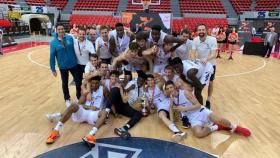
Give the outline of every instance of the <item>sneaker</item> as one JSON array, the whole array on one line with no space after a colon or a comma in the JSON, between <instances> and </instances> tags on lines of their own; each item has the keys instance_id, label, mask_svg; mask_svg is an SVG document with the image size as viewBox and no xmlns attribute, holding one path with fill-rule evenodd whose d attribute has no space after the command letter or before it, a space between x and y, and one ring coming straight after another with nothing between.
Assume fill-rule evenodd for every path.
<instances>
[{"instance_id":1,"label":"sneaker","mask_svg":"<svg viewBox=\"0 0 280 158\"><path fill-rule=\"evenodd\" d=\"M91 148L95 147L96 141L95 137L92 135L88 135L83 138L82 139L84 143L85 143Z\"/></svg>"},{"instance_id":2,"label":"sneaker","mask_svg":"<svg viewBox=\"0 0 280 158\"><path fill-rule=\"evenodd\" d=\"M175 142L179 142L186 138L187 134L184 132L179 132L175 133L172 137L172 140Z\"/></svg>"},{"instance_id":3,"label":"sneaker","mask_svg":"<svg viewBox=\"0 0 280 158\"><path fill-rule=\"evenodd\" d=\"M250 130L246 128L240 127L242 126L237 126L235 130L234 131L235 133L240 134L246 137L249 137L251 134Z\"/></svg>"},{"instance_id":4,"label":"sneaker","mask_svg":"<svg viewBox=\"0 0 280 158\"><path fill-rule=\"evenodd\" d=\"M61 117L61 113L55 113L53 114L48 114L46 115L47 119L51 122L55 122L59 121Z\"/></svg>"},{"instance_id":5,"label":"sneaker","mask_svg":"<svg viewBox=\"0 0 280 158\"><path fill-rule=\"evenodd\" d=\"M65 103L67 108L71 106L71 102L68 98L66 101L65 99Z\"/></svg>"},{"instance_id":6,"label":"sneaker","mask_svg":"<svg viewBox=\"0 0 280 158\"><path fill-rule=\"evenodd\" d=\"M59 136L59 131L53 130L48 138L46 142L46 144L50 144L54 143Z\"/></svg>"},{"instance_id":7,"label":"sneaker","mask_svg":"<svg viewBox=\"0 0 280 158\"><path fill-rule=\"evenodd\" d=\"M211 102L207 100L206 99L206 103L205 107L208 109L212 108L211 107Z\"/></svg>"},{"instance_id":8,"label":"sneaker","mask_svg":"<svg viewBox=\"0 0 280 158\"><path fill-rule=\"evenodd\" d=\"M182 127L185 128L190 128L191 126L191 125L187 116L183 116L182 121Z\"/></svg>"},{"instance_id":9,"label":"sneaker","mask_svg":"<svg viewBox=\"0 0 280 158\"><path fill-rule=\"evenodd\" d=\"M130 138L131 137L130 133L122 128L115 128L114 131L115 134L126 140Z\"/></svg>"}]
</instances>

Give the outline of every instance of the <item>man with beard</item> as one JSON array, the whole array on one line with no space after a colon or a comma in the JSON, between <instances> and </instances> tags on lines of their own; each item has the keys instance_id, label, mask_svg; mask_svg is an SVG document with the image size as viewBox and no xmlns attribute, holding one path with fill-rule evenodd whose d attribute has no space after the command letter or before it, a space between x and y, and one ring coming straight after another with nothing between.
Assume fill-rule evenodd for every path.
<instances>
[{"instance_id":1,"label":"man with beard","mask_svg":"<svg viewBox=\"0 0 280 158\"><path fill-rule=\"evenodd\" d=\"M199 36L195 38L194 37L192 48L192 58L195 59L200 59L200 62L205 65L208 62L212 64L213 65L213 69L214 71L210 78L210 82L208 88L208 97L206 102L206 106L209 110L211 105L210 103L213 92L213 82L215 78L216 66L216 60L215 62L217 47L217 41L215 37L209 36L207 34L207 26L204 24L199 24L197 27L197 29Z\"/></svg>"}]
</instances>

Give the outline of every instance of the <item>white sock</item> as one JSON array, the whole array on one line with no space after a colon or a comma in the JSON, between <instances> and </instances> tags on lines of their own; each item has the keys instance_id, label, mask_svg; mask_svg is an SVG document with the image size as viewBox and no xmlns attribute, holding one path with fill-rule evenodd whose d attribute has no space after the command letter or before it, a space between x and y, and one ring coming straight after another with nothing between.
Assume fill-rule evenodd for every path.
<instances>
[{"instance_id":1,"label":"white sock","mask_svg":"<svg viewBox=\"0 0 280 158\"><path fill-rule=\"evenodd\" d=\"M180 130L176 127L174 123L172 123L168 125L169 129L174 133L180 132Z\"/></svg>"},{"instance_id":2,"label":"white sock","mask_svg":"<svg viewBox=\"0 0 280 158\"><path fill-rule=\"evenodd\" d=\"M54 129L54 130L58 131L62 128L63 124L63 123L59 121Z\"/></svg>"},{"instance_id":3,"label":"white sock","mask_svg":"<svg viewBox=\"0 0 280 158\"><path fill-rule=\"evenodd\" d=\"M95 135L98 129L95 127L93 127L89 133L91 135Z\"/></svg>"},{"instance_id":4,"label":"white sock","mask_svg":"<svg viewBox=\"0 0 280 158\"><path fill-rule=\"evenodd\" d=\"M110 111L109 107L108 109L107 107L105 110L108 114L109 116Z\"/></svg>"},{"instance_id":5,"label":"white sock","mask_svg":"<svg viewBox=\"0 0 280 158\"><path fill-rule=\"evenodd\" d=\"M210 126L211 132L217 131L218 130L218 126L216 125L212 125L214 126Z\"/></svg>"},{"instance_id":6,"label":"white sock","mask_svg":"<svg viewBox=\"0 0 280 158\"><path fill-rule=\"evenodd\" d=\"M230 125L231 131L232 132L234 132L237 126L238 125L232 124Z\"/></svg>"},{"instance_id":7,"label":"white sock","mask_svg":"<svg viewBox=\"0 0 280 158\"><path fill-rule=\"evenodd\" d=\"M211 98L213 97L209 96L208 95L207 101L211 101Z\"/></svg>"},{"instance_id":8,"label":"white sock","mask_svg":"<svg viewBox=\"0 0 280 158\"><path fill-rule=\"evenodd\" d=\"M127 126L129 130L130 129L130 125L128 124L126 124L126 128Z\"/></svg>"}]
</instances>

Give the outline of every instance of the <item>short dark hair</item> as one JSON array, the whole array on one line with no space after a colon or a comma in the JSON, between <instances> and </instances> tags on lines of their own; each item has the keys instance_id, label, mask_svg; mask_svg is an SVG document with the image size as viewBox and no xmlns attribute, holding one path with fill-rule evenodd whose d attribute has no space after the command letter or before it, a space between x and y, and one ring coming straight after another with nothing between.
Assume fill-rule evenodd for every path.
<instances>
[{"instance_id":1,"label":"short dark hair","mask_svg":"<svg viewBox=\"0 0 280 158\"><path fill-rule=\"evenodd\" d=\"M174 86L175 85L173 81L171 80L169 80L165 83L164 88L165 86L165 90L168 85L173 85Z\"/></svg>"},{"instance_id":2,"label":"short dark hair","mask_svg":"<svg viewBox=\"0 0 280 158\"><path fill-rule=\"evenodd\" d=\"M57 23L55 28L57 28L59 26L63 26L64 29L64 25L61 23Z\"/></svg>"},{"instance_id":3,"label":"short dark hair","mask_svg":"<svg viewBox=\"0 0 280 158\"><path fill-rule=\"evenodd\" d=\"M94 57L92 58L97 58L98 59L99 58L97 54L89 54L89 58Z\"/></svg>"},{"instance_id":4,"label":"short dark hair","mask_svg":"<svg viewBox=\"0 0 280 158\"><path fill-rule=\"evenodd\" d=\"M107 26L103 25L100 27L100 30L105 30L103 29L109 30Z\"/></svg>"},{"instance_id":5,"label":"short dark hair","mask_svg":"<svg viewBox=\"0 0 280 158\"><path fill-rule=\"evenodd\" d=\"M184 32L186 34L190 34L190 33L188 29L183 29L181 32L181 36Z\"/></svg>"},{"instance_id":6,"label":"short dark hair","mask_svg":"<svg viewBox=\"0 0 280 158\"><path fill-rule=\"evenodd\" d=\"M96 80L99 81L101 80L101 76L94 76L90 78L90 81Z\"/></svg>"},{"instance_id":7,"label":"short dark hair","mask_svg":"<svg viewBox=\"0 0 280 158\"><path fill-rule=\"evenodd\" d=\"M165 70L172 70L173 72L173 67L170 65L166 65L164 69Z\"/></svg>"},{"instance_id":8,"label":"short dark hair","mask_svg":"<svg viewBox=\"0 0 280 158\"><path fill-rule=\"evenodd\" d=\"M136 40L140 40L144 39L146 42L148 38L147 35L143 32L138 32L136 35Z\"/></svg>"},{"instance_id":9,"label":"short dark hair","mask_svg":"<svg viewBox=\"0 0 280 158\"><path fill-rule=\"evenodd\" d=\"M207 29L207 25L203 23L201 23L197 25L196 28L196 29L200 26L205 26L206 30Z\"/></svg>"},{"instance_id":10,"label":"short dark hair","mask_svg":"<svg viewBox=\"0 0 280 158\"><path fill-rule=\"evenodd\" d=\"M153 78L154 80L154 76L151 74L147 74L147 76L146 74L147 78Z\"/></svg>"},{"instance_id":11,"label":"short dark hair","mask_svg":"<svg viewBox=\"0 0 280 158\"><path fill-rule=\"evenodd\" d=\"M78 33L79 31L83 31L86 32L85 28L81 27L79 27L78 29Z\"/></svg>"},{"instance_id":12,"label":"short dark hair","mask_svg":"<svg viewBox=\"0 0 280 158\"><path fill-rule=\"evenodd\" d=\"M112 75L116 75L118 78L119 74L119 71L115 70L111 70L110 73L110 77Z\"/></svg>"},{"instance_id":13,"label":"short dark hair","mask_svg":"<svg viewBox=\"0 0 280 158\"><path fill-rule=\"evenodd\" d=\"M123 27L125 26L121 23L116 23L115 26L115 28L119 27Z\"/></svg>"},{"instance_id":14,"label":"short dark hair","mask_svg":"<svg viewBox=\"0 0 280 158\"><path fill-rule=\"evenodd\" d=\"M181 58L177 57L176 57L170 61L170 65L173 66L180 63L182 64L182 62Z\"/></svg>"},{"instance_id":15,"label":"short dark hair","mask_svg":"<svg viewBox=\"0 0 280 158\"><path fill-rule=\"evenodd\" d=\"M160 32L162 29L160 25L153 25L152 28L152 30L156 30Z\"/></svg>"},{"instance_id":16,"label":"short dark hair","mask_svg":"<svg viewBox=\"0 0 280 158\"><path fill-rule=\"evenodd\" d=\"M100 65L103 64L110 65L105 61L101 60Z\"/></svg>"},{"instance_id":17,"label":"short dark hair","mask_svg":"<svg viewBox=\"0 0 280 158\"><path fill-rule=\"evenodd\" d=\"M139 48L139 44L138 46L137 42L131 42L129 45L129 49L132 50L138 50Z\"/></svg>"}]
</instances>

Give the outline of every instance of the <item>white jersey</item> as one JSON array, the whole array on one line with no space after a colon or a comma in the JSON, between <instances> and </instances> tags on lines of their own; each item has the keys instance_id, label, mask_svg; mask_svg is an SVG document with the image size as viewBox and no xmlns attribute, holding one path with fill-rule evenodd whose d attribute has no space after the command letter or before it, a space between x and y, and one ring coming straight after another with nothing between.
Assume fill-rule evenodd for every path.
<instances>
[{"instance_id":1,"label":"white jersey","mask_svg":"<svg viewBox=\"0 0 280 158\"><path fill-rule=\"evenodd\" d=\"M196 77L200 80L201 84L208 84L211 76L213 72L213 68L212 64L208 63L205 64L207 65L202 64L199 60L193 61L188 60L184 60L183 63L183 73L188 81L192 81L188 78L187 73L188 71L193 68L198 70Z\"/></svg>"},{"instance_id":2,"label":"white jersey","mask_svg":"<svg viewBox=\"0 0 280 158\"><path fill-rule=\"evenodd\" d=\"M92 43L89 41L87 39L82 42L78 41L80 40L74 39L74 50L77 58L78 64L82 65L86 65L89 61L89 54L95 54L95 51Z\"/></svg>"},{"instance_id":3,"label":"white jersey","mask_svg":"<svg viewBox=\"0 0 280 158\"><path fill-rule=\"evenodd\" d=\"M207 117L213 112L209 110L204 107L200 107L202 108L196 110L184 112L181 112L182 117L183 116L187 116L190 122L192 127L197 126L195 125L204 126L205 124L212 125L213 125L213 122ZM186 92L183 90L179 90L178 96L173 98L173 103L174 101L175 106L183 106L188 107L186 106L191 106L193 105L186 97L184 93Z\"/></svg>"},{"instance_id":4,"label":"white jersey","mask_svg":"<svg viewBox=\"0 0 280 158\"><path fill-rule=\"evenodd\" d=\"M135 88L129 91L128 94L128 102L130 106L131 104L131 106L137 101L139 97L142 97L143 93L143 86L141 87L138 86L137 81L138 80L131 80L133 81L129 81L127 85L126 84L125 89L128 89L130 86L135 85Z\"/></svg>"},{"instance_id":5,"label":"white jersey","mask_svg":"<svg viewBox=\"0 0 280 158\"><path fill-rule=\"evenodd\" d=\"M185 94L185 90L179 90L178 96L177 96L173 98L173 103L174 101L175 106L192 106L192 103L186 98ZM189 118L189 119L198 111L200 110L196 110L194 111L181 112L182 115L184 116L188 116Z\"/></svg>"},{"instance_id":6,"label":"white jersey","mask_svg":"<svg viewBox=\"0 0 280 158\"><path fill-rule=\"evenodd\" d=\"M117 48L117 52L120 54L126 50L126 48L128 48L130 42L130 38L127 34L127 31L125 31L123 37L119 38L121 37L117 37L117 33L116 30L112 30L114 31L110 31L109 36L109 38L114 38L115 40L115 41Z\"/></svg>"},{"instance_id":7,"label":"white jersey","mask_svg":"<svg viewBox=\"0 0 280 158\"><path fill-rule=\"evenodd\" d=\"M103 59L107 59L112 57L111 53L109 51L109 42L105 42L101 37L98 37L95 42L95 46L96 44L95 48L97 49L99 44L101 45L100 52L100 58Z\"/></svg>"},{"instance_id":8,"label":"white jersey","mask_svg":"<svg viewBox=\"0 0 280 158\"><path fill-rule=\"evenodd\" d=\"M187 40L185 43L180 46L175 50L176 56L176 57L180 57L182 61L183 60L187 60L189 56L190 50L192 49L192 45L193 41L191 40Z\"/></svg>"},{"instance_id":9,"label":"white jersey","mask_svg":"<svg viewBox=\"0 0 280 158\"><path fill-rule=\"evenodd\" d=\"M85 105L90 106L94 106L98 109L101 109L104 103L104 97L103 90L103 86L99 86L98 90L93 92L92 92L91 96L92 94L92 100L90 101L86 101Z\"/></svg>"},{"instance_id":10,"label":"white jersey","mask_svg":"<svg viewBox=\"0 0 280 158\"><path fill-rule=\"evenodd\" d=\"M167 34L165 32L161 31L160 34L160 39L158 41L154 41L152 37L151 30L149 35L148 42L151 43L157 43L158 46L162 47L164 42L164 38L165 38Z\"/></svg>"},{"instance_id":11,"label":"white jersey","mask_svg":"<svg viewBox=\"0 0 280 158\"><path fill-rule=\"evenodd\" d=\"M157 87L159 86L155 86L153 89L149 88L148 89L146 93L146 95L148 102L153 104L157 107L158 111L163 109L164 110L169 111L170 105L169 99L165 96L163 92Z\"/></svg>"},{"instance_id":12,"label":"white jersey","mask_svg":"<svg viewBox=\"0 0 280 158\"><path fill-rule=\"evenodd\" d=\"M114 85L110 85L110 81L111 83L110 79L105 79L105 85L104 85L110 92L112 88L116 86Z\"/></svg>"},{"instance_id":13,"label":"white jersey","mask_svg":"<svg viewBox=\"0 0 280 158\"><path fill-rule=\"evenodd\" d=\"M162 47L159 47L158 54L157 52L156 56L154 60L154 64L156 65L160 65L162 64L166 65L168 61L168 60L171 56L171 53L165 53L165 52Z\"/></svg>"}]
</instances>

